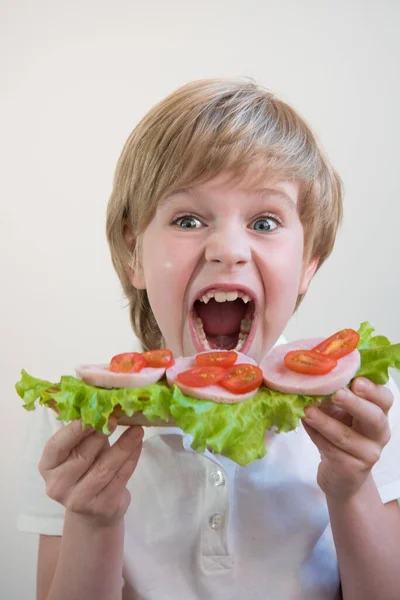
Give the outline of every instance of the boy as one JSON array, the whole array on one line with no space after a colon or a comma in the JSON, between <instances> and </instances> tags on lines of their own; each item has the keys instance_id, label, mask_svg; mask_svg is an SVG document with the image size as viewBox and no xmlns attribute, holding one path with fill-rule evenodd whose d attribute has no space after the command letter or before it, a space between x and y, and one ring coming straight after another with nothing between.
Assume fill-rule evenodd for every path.
<instances>
[{"instance_id":1,"label":"boy","mask_svg":"<svg viewBox=\"0 0 400 600\"><path fill-rule=\"evenodd\" d=\"M344 600L395 600L400 588L400 512L396 499L400 494L400 473L396 460L400 443L395 422L390 443L388 413L394 400L390 389L358 379L350 391L340 390L326 409L309 409L304 421L294 433L266 435L267 457L243 468L220 456L192 452L189 438L176 428L150 428L143 443L141 428L128 428L111 447L102 433L81 431L79 421L62 428L47 412L38 411L42 434L35 444L41 454L44 438L55 432L44 449L39 468L49 497L66 507L65 518L58 505L45 498L33 477L24 495L29 501L19 527L42 534L39 553L38 600L139 598L144 600L331 599L340 597L340 583ZM145 350L168 346L176 356L191 355L206 348L239 348L258 362L274 346L307 289L312 276L330 254L343 208L340 180L305 122L288 106L255 84L224 80L194 82L180 89L149 112L131 135L120 157L107 217L107 231L113 261L130 303L132 325ZM251 324L243 328L243 301L237 295L249 297ZM398 396L391 413L398 424ZM38 451L32 448L30 462L35 462Z\"/></svg>"}]
</instances>

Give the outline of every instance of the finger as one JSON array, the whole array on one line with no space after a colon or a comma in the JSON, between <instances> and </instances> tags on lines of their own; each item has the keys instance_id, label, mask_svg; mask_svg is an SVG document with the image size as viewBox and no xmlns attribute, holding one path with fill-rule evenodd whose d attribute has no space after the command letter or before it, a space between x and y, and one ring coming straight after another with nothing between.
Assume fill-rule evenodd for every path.
<instances>
[{"instance_id":1,"label":"finger","mask_svg":"<svg viewBox=\"0 0 400 600\"><path fill-rule=\"evenodd\" d=\"M100 432L97 431L72 449L67 459L55 468L45 473L47 485L47 489L58 496L63 492L68 490L80 481L82 477L86 474L102 451L109 446L108 437Z\"/></svg>"},{"instance_id":2,"label":"finger","mask_svg":"<svg viewBox=\"0 0 400 600\"><path fill-rule=\"evenodd\" d=\"M387 415L392 405L394 400L392 392L385 386L376 384L364 377L360 377L353 380L351 387L351 390L356 394L376 405Z\"/></svg>"},{"instance_id":3,"label":"finger","mask_svg":"<svg viewBox=\"0 0 400 600\"><path fill-rule=\"evenodd\" d=\"M62 466L64 469L63 476L67 479L70 472L73 476L75 482L83 476L103 449L110 446L108 436L99 431L95 431L93 436L88 439L84 440L72 450L68 458ZM108 421L108 428L111 434L114 432L117 426L117 420L115 417L111 416Z\"/></svg>"},{"instance_id":4,"label":"finger","mask_svg":"<svg viewBox=\"0 0 400 600\"><path fill-rule=\"evenodd\" d=\"M328 442L333 446L362 461L369 464L374 464L380 458L381 448L378 443L368 439L355 430L327 415L315 407L306 409L305 423L310 426L320 434ZM330 454L332 455L333 451L329 445Z\"/></svg>"},{"instance_id":5,"label":"finger","mask_svg":"<svg viewBox=\"0 0 400 600\"><path fill-rule=\"evenodd\" d=\"M336 393L332 398L332 402L344 409L352 416L355 421L353 421L354 429L366 437L383 445L387 443L390 437L390 432L387 414L376 404L367 399L360 397L347 388L343 388Z\"/></svg>"},{"instance_id":6,"label":"finger","mask_svg":"<svg viewBox=\"0 0 400 600\"><path fill-rule=\"evenodd\" d=\"M74 447L94 433L95 429L89 428L82 430L82 420L74 420L69 424L57 431L49 440L45 446L39 466L39 470L41 473L55 468L66 460Z\"/></svg>"},{"instance_id":7,"label":"finger","mask_svg":"<svg viewBox=\"0 0 400 600\"><path fill-rule=\"evenodd\" d=\"M125 511L130 501L130 495L126 487L136 468L141 452L141 444L138 444L123 465L115 474L112 480L105 487L96 498L96 503L104 507L108 507L112 515L119 510Z\"/></svg>"},{"instance_id":8,"label":"finger","mask_svg":"<svg viewBox=\"0 0 400 600\"><path fill-rule=\"evenodd\" d=\"M113 478L107 486L106 485L101 494L107 496L108 493L112 494L120 492L126 486L134 471L137 465L140 456L142 444L138 443L134 448L128 458L119 470L115 474Z\"/></svg>"},{"instance_id":9,"label":"finger","mask_svg":"<svg viewBox=\"0 0 400 600\"><path fill-rule=\"evenodd\" d=\"M48 487L54 490L58 493L76 483L89 468L101 450L105 445L109 446L107 436L100 432L90 428L81 433L80 427L81 421L75 421L63 429L71 428L71 435L73 435L77 444L71 448L64 439L59 440L54 436L53 444L48 448L49 452L54 455L54 460L44 460L39 469L42 475L46 480ZM114 431L117 425L117 420L111 416L108 422L108 427L111 433ZM46 458L45 452L43 458Z\"/></svg>"},{"instance_id":10,"label":"finger","mask_svg":"<svg viewBox=\"0 0 400 600\"><path fill-rule=\"evenodd\" d=\"M127 429L113 446L102 451L96 461L78 483L74 487L73 494L80 496L83 502L89 502L92 498L100 493L110 482L128 459L132 453L136 452L138 448L142 446L143 430L141 427L134 426Z\"/></svg>"},{"instance_id":11,"label":"finger","mask_svg":"<svg viewBox=\"0 0 400 600\"><path fill-rule=\"evenodd\" d=\"M321 403L319 406L320 410L326 414L347 425L350 426L352 425L353 418L345 409L331 402L331 398L325 403Z\"/></svg>"},{"instance_id":12,"label":"finger","mask_svg":"<svg viewBox=\"0 0 400 600\"><path fill-rule=\"evenodd\" d=\"M317 447L320 453L322 461L327 460L333 461L344 469L345 466L349 473L357 471L361 471L366 469L366 464L361 460L347 453L331 443L312 427L306 423L302 423L305 429L311 439Z\"/></svg>"}]
</instances>

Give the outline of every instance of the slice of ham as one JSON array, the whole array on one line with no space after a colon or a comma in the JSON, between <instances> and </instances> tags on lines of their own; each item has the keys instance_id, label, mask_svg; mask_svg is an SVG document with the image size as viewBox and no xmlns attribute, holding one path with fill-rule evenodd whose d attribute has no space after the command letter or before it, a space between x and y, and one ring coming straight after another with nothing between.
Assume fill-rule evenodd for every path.
<instances>
[{"instance_id":1,"label":"slice of ham","mask_svg":"<svg viewBox=\"0 0 400 600\"><path fill-rule=\"evenodd\" d=\"M110 371L110 364L98 364L96 365L80 365L75 368L76 375L87 384L108 389L115 388L123 388L146 387L159 381L163 376L165 372L165 368L152 368L146 367L137 373L117 373Z\"/></svg>"},{"instance_id":2,"label":"slice of ham","mask_svg":"<svg viewBox=\"0 0 400 600\"><path fill-rule=\"evenodd\" d=\"M313 375L297 373L289 369L284 363L284 356L290 351L295 350L312 349L324 340L324 338L314 338L312 339L305 339L290 343L277 346L271 350L269 354L263 359L260 365L264 375L264 382L266 386L274 390L286 393L312 395L330 395L342 387L346 386L357 372L360 366L360 355L357 349L349 354L339 359L336 367L330 372L324 375Z\"/></svg>"},{"instance_id":3,"label":"slice of ham","mask_svg":"<svg viewBox=\"0 0 400 600\"><path fill-rule=\"evenodd\" d=\"M175 364L166 371L167 380L169 385L176 385L185 395L199 399L210 400L219 403L227 403L231 404L240 402L248 399L255 395L257 389L251 392L244 394L233 394L221 386L217 385L211 385L206 387L196 388L184 385L177 380L178 374L198 366L195 362L195 356L190 357L181 357L175 360ZM254 360L239 352L237 352L238 357L235 364L251 364L257 367L257 363ZM206 352L200 354L206 354Z\"/></svg>"}]
</instances>

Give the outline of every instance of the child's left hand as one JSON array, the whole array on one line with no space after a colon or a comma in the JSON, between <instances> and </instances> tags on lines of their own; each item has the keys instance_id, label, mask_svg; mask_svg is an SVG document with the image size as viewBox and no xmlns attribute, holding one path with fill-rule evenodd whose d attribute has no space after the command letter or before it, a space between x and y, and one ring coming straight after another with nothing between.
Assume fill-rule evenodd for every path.
<instances>
[{"instance_id":1,"label":"child's left hand","mask_svg":"<svg viewBox=\"0 0 400 600\"><path fill-rule=\"evenodd\" d=\"M305 410L306 415L303 424L308 434L321 453L321 462L319 466L317 480L320 487L328 498L345 501L355 495L361 488L370 474L372 468L380 457L382 450L390 438L388 414L393 402L393 395L387 388L363 378L358 378L353 381L351 389L344 388L335 393L331 402L319 407L310 407Z\"/></svg>"}]
</instances>

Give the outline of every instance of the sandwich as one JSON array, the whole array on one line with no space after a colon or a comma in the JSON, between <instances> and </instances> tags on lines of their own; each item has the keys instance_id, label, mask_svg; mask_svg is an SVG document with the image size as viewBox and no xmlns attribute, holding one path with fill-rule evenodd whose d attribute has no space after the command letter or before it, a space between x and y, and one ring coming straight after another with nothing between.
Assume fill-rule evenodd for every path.
<instances>
[{"instance_id":1,"label":"sandwich","mask_svg":"<svg viewBox=\"0 0 400 600\"><path fill-rule=\"evenodd\" d=\"M82 365L76 368L77 377L63 376L57 384L33 377L23 370L15 388L26 410L34 410L37 402L56 411L60 420L67 423L75 419L81 419L83 428L92 427L108 435L108 417L115 415L120 425L168 426L177 427L193 437L191 448L202 453L207 449L214 453L226 456L243 467L266 454L265 441L266 431L281 433L296 429L306 407L325 401L341 387L349 386L355 377L365 377L377 384L386 384L389 378L388 368L400 369L400 344L391 344L386 337L374 334L374 328L367 322L363 322L358 331L346 328L326 339L312 338L275 346L259 364L249 357L236 350L206 351L191 357L174 357L168 349L118 354L108 363L100 365Z\"/></svg>"}]
</instances>

